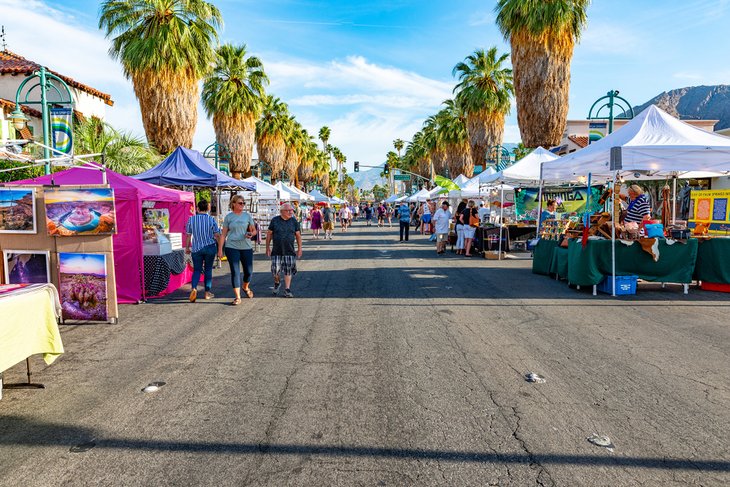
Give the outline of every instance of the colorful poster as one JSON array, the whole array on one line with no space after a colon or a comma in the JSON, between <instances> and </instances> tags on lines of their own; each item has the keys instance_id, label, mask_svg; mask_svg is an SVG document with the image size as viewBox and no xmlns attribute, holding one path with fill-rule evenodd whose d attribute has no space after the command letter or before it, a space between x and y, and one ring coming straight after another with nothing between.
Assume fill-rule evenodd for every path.
<instances>
[{"instance_id":1,"label":"colorful poster","mask_svg":"<svg viewBox=\"0 0 730 487\"><path fill-rule=\"evenodd\" d=\"M73 113L71 108L50 108L52 131L52 145L55 150L71 155L73 151L73 138L72 121ZM59 154L53 154L56 156Z\"/></svg>"},{"instance_id":2,"label":"colorful poster","mask_svg":"<svg viewBox=\"0 0 730 487\"><path fill-rule=\"evenodd\" d=\"M690 194L690 217L688 225L690 228L694 228L696 223L703 223L708 225L708 230L710 234L721 235L726 235L730 233L730 216L728 213L728 200L730 200L730 189L723 190L692 190Z\"/></svg>"},{"instance_id":3,"label":"colorful poster","mask_svg":"<svg viewBox=\"0 0 730 487\"><path fill-rule=\"evenodd\" d=\"M84 235L115 234L116 227L113 190L109 188L99 188L97 189L47 189L44 193L48 233L52 236L71 236Z\"/></svg>"},{"instance_id":4,"label":"colorful poster","mask_svg":"<svg viewBox=\"0 0 730 487\"><path fill-rule=\"evenodd\" d=\"M35 207L35 194L34 189L20 189L0 188L0 233L27 233L36 234Z\"/></svg>"},{"instance_id":5,"label":"colorful poster","mask_svg":"<svg viewBox=\"0 0 730 487\"><path fill-rule=\"evenodd\" d=\"M543 209L545 209L547 201L551 199L556 201L557 204L556 213L572 213L580 215L586 212L586 208L588 192L586 187L571 188L552 190L554 189L543 189L542 197L543 201ZM518 218L535 220L538 218L539 204L538 196L539 192L539 188L519 188L515 190L515 205ZM590 212L593 213L602 209L602 205L597 203L604 189L599 186L595 186L591 188L591 205Z\"/></svg>"},{"instance_id":6,"label":"colorful poster","mask_svg":"<svg viewBox=\"0 0 730 487\"><path fill-rule=\"evenodd\" d=\"M598 122L589 122L589 144L593 143L601 139L606 136L608 129L607 127L608 125L606 121L602 121Z\"/></svg>"},{"instance_id":7,"label":"colorful poster","mask_svg":"<svg viewBox=\"0 0 730 487\"><path fill-rule=\"evenodd\" d=\"M62 305L62 316L64 320L103 321L107 321L107 305L106 256L102 254L59 253L59 265L60 269L59 282L59 294Z\"/></svg>"},{"instance_id":8,"label":"colorful poster","mask_svg":"<svg viewBox=\"0 0 730 487\"><path fill-rule=\"evenodd\" d=\"M27 284L50 283L50 275L49 252L36 250L3 250L4 266L4 274L5 284Z\"/></svg>"},{"instance_id":9,"label":"colorful poster","mask_svg":"<svg viewBox=\"0 0 730 487\"><path fill-rule=\"evenodd\" d=\"M170 233L169 214L169 209L165 208L160 209L148 209L144 210L145 223L156 228L160 233Z\"/></svg>"}]
</instances>

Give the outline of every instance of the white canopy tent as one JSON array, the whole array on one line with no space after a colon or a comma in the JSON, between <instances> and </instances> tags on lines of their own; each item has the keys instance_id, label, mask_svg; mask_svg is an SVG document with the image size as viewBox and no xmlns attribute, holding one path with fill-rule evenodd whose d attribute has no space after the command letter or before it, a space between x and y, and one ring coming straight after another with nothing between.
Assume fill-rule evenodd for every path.
<instances>
[{"instance_id":1,"label":"white canopy tent","mask_svg":"<svg viewBox=\"0 0 730 487\"><path fill-rule=\"evenodd\" d=\"M468 181L464 183L464 186L470 186L474 184L482 184L485 180L497 172L493 167L489 167L482 172L468 180Z\"/></svg>"},{"instance_id":2,"label":"white canopy tent","mask_svg":"<svg viewBox=\"0 0 730 487\"><path fill-rule=\"evenodd\" d=\"M280 181L273 185L280 193L280 199L286 201L300 201L300 195L291 191L291 190L287 189L283 183Z\"/></svg>"},{"instance_id":3,"label":"white canopy tent","mask_svg":"<svg viewBox=\"0 0 730 487\"><path fill-rule=\"evenodd\" d=\"M392 195L383 202L387 203L393 203L399 200L399 196L395 194L393 195Z\"/></svg>"},{"instance_id":4,"label":"white canopy tent","mask_svg":"<svg viewBox=\"0 0 730 487\"><path fill-rule=\"evenodd\" d=\"M460 187L464 185L471 179L462 174L459 175L452 181Z\"/></svg>"},{"instance_id":5,"label":"white canopy tent","mask_svg":"<svg viewBox=\"0 0 730 487\"><path fill-rule=\"evenodd\" d=\"M253 183L256 187L255 191L259 194L259 199L266 200L274 200L279 199L279 190L274 186L252 175L251 177L243 179L243 181Z\"/></svg>"},{"instance_id":6,"label":"white canopy tent","mask_svg":"<svg viewBox=\"0 0 730 487\"><path fill-rule=\"evenodd\" d=\"M311 201L314 199L310 195L301 190L295 186L291 185L287 185L281 182L281 186L290 193L299 195L299 201Z\"/></svg>"},{"instance_id":7,"label":"white canopy tent","mask_svg":"<svg viewBox=\"0 0 730 487\"><path fill-rule=\"evenodd\" d=\"M416 202L425 201L430 198L430 192L425 188L423 188L411 196L407 198L408 203L409 202Z\"/></svg>"},{"instance_id":8,"label":"white canopy tent","mask_svg":"<svg viewBox=\"0 0 730 487\"><path fill-rule=\"evenodd\" d=\"M330 198L319 191L318 190L314 190L309 193L309 194L312 198L313 197L315 202L332 202Z\"/></svg>"},{"instance_id":9,"label":"white canopy tent","mask_svg":"<svg viewBox=\"0 0 730 487\"><path fill-rule=\"evenodd\" d=\"M482 179L480 184L492 184L505 183L513 185L529 185L538 186L541 180L541 167L545 162L557 160L560 157L542 147L538 147L529 154L504 170L495 173Z\"/></svg>"}]
</instances>

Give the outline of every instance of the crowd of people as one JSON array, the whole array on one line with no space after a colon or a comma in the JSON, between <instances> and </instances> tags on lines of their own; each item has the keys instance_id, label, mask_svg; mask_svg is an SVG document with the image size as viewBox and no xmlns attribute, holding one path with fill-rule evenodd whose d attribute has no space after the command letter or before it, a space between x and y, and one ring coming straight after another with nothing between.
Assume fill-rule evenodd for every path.
<instances>
[{"instance_id":1,"label":"crowd of people","mask_svg":"<svg viewBox=\"0 0 730 487\"><path fill-rule=\"evenodd\" d=\"M449 201L428 200L420 203L402 203L394 205L383 202L379 203L343 204L337 210L329 203L314 205L283 203L280 207L280 214L271 220L265 235L266 254L270 258L274 294L292 298L291 281L297 270L297 261L302 255L302 230L311 230L312 239L332 239L338 222L342 233L346 233L355 221L363 219L366 227L373 226L373 219L378 227L392 227L395 219L398 223L400 241L409 241L411 229L420 231L436 242L436 254L445 253L452 225L457 237L455 246L457 255L471 256L475 229L486 214L483 205L477 207L474 201L463 200L452 213ZM228 263L233 296L232 305L239 305L243 297L253 298L254 294L250 287L253 272L254 250L257 239L257 227L253 215L246 210L244 197L235 194L230 200L230 210L220 226L209 213L209 202L202 200L197 203L197 213L187 221L185 247L193 263L190 303L198 299L198 286L203 279L204 299L212 299L212 276L216 255L220 260L225 256Z\"/></svg>"}]
</instances>

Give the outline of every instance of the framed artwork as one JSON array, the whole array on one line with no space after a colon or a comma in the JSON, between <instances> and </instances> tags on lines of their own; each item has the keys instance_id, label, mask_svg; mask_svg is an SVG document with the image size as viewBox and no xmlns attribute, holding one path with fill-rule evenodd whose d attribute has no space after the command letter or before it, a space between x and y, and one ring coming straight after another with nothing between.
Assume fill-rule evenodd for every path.
<instances>
[{"instance_id":1,"label":"framed artwork","mask_svg":"<svg viewBox=\"0 0 730 487\"><path fill-rule=\"evenodd\" d=\"M103 321L107 321L107 286L106 255L102 254L70 253L59 253L59 295L62 306L62 316L64 320Z\"/></svg>"},{"instance_id":2,"label":"framed artwork","mask_svg":"<svg viewBox=\"0 0 730 487\"><path fill-rule=\"evenodd\" d=\"M0 188L0 233L25 233L34 234L37 232L35 215L36 208L35 203L35 190L32 188Z\"/></svg>"},{"instance_id":3,"label":"framed artwork","mask_svg":"<svg viewBox=\"0 0 730 487\"><path fill-rule=\"evenodd\" d=\"M23 284L50 283L50 270L49 251L33 250L3 250L4 266L4 276L6 284Z\"/></svg>"},{"instance_id":4,"label":"framed artwork","mask_svg":"<svg viewBox=\"0 0 730 487\"><path fill-rule=\"evenodd\" d=\"M44 191L44 201L46 212L46 219L48 234L52 236L66 236L114 234L116 230L116 223L113 188L97 188L95 189L48 189Z\"/></svg>"}]
</instances>

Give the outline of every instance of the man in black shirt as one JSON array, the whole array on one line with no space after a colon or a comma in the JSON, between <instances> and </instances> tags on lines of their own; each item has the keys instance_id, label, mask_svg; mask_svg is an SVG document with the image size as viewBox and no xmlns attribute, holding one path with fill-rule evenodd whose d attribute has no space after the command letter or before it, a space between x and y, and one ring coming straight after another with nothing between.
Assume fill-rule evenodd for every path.
<instances>
[{"instance_id":1,"label":"man in black shirt","mask_svg":"<svg viewBox=\"0 0 730 487\"><path fill-rule=\"evenodd\" d=\"M290 289L292 277L297 273L296 261L302 256L302 246L301 231L299 223L293 216L294 210L288 202L280 207L280 216L274 217L269 225L266 237L266 254L271 257L271 271L274 277L274 286L273 291L275 295L279 294L281 282L279 276L283 273L285 288L284 297L294 297ZM296 251L294 245L295 239L297 244Z\"/></svg>"}]
</instances>

